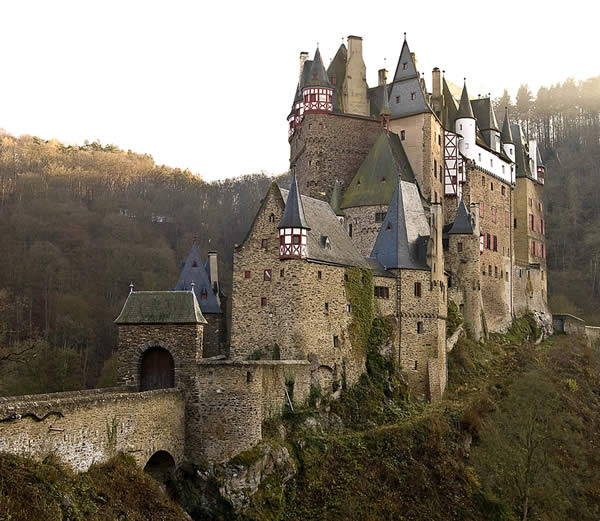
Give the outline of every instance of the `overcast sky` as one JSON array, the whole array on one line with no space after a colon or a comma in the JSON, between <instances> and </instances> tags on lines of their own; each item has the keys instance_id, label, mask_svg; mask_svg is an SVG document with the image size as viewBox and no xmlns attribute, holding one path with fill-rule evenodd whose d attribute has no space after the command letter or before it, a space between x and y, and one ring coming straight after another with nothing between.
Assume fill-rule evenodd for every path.
<instances>
[{"instance_id":1,"label":"overcast sky","mask_svg":"<svg viewBox=\"0 0 600 521\"><path fill-rule=\"evenodd\" d=\"M535 95L538 87L562 81L570 76L580 80L600 74L597 4L574 0L564 3L528 0L495 2L379 1L249 1L243 2L209 1L51 1L0 0L0 127L15 135L28 134L81 144L86 138L153 155L157 163L188 169L210 180L262 171L279 174L288 168L287 118L297 83L299 51L309 51L311 59L318 41L326 67L346 35L362 36L369 85L377 85L377 70L385 65L393 75L405 32L430 89L432 67L445 68L447 77L459 84L466 76L471 95L489 93L498 97L506 86L514 96L520 83L528 83Z\"/></svg>"}]
</instances>

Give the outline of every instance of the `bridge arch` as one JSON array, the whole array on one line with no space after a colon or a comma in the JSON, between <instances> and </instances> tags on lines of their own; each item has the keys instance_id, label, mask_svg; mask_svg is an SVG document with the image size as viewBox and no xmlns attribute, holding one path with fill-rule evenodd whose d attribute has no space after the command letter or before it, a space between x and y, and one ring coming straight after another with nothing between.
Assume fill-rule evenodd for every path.
<instances>
[{"instance_id":1,"label":"bridge arch","mask_svg":"<svg viewBox=\"0 0 600 521\"><path fill-rule=\"evenodd\" d=\"M164 450L159 450L151 456L144 467L144 471L161 483L165 484L173 478L176 467L175 460L169 452Z\"/></svg>"},{"instance_id":2,"label":"bridge arch","mask_svg":"<svg viewBox=\"0 0 600 521\"><path fill-rule=\"evenodd\" d=\"M154 344L146 348L141 354L139 361L139 382L141 391L169 388L175 387L175 360L170 350L159 344Z\"/></svg>"}]
</instances>

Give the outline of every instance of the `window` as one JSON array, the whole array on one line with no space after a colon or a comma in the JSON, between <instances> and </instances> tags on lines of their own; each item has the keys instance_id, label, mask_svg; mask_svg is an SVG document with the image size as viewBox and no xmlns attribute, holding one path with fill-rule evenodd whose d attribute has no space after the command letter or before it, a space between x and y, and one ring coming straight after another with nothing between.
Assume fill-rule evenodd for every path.
<instances>
[{"instance_id":1,"label":"window","mask_svg":"<svg viewBox=\"0 0 600 521\"><path fill-rule=\"evenodd\" d=\"M401 130L400 133L401 140L405 140L405 136L406 136L405 130Z\"/></svg>"},{"instance_id":2,"label":"window","mask_svg":"<svg viewBox=\"0 0 600 521\"><path fill-rule=\"evenodd\" d=\"M375 215L375 222L377 223L381 223L385 220L386 214L386 212L376 212Z\"/></svg>"},{"instance_id":3,"label":"window","mask_svg":"<svg viewBox=\"0 0 600 521\"><path fill-rule=\"evenodd\" d=\"M530 214L529 215L529 229L532 231L536 230L535 229L535 219L534 215Z\"/></svg>"},{"instance_id":4,"label":"window","mask_svg":"<svg viewBox=\"0 0 600 521\"><path fill-rule=\"evenodd\" d=\"M491 157L490 162L490 167L494 168L493 167L493 160Z\"/></svg>"},{"instance_id":5,"label":"window","mask_svg":"<svg viewBox=\"0 0 600 521\"><path fill-rule=\"evenodd\" d=\"M389 288L384 286L375 286L374 289L374 296L377 298L381 298L388 299L389 297Z\"/></svg>"},{"instance_id":6,"label":"window","mask_svg":"<svg viewBox=\"0 0 600 521\"><path fill-rule=\"evenodd\" d=\"M301 237L298 235L293 235L292 238L292 244L297 245L299 245L301 242Z\"/></svg>"},{"instance_id":7,"label":"window","mask_svg":"<svg viewBox=\"0 0 600 521\"><path fill-rule=\"evenodd\" d=\"M532 198L528 198L528 203L531 208L532 206Z\"/></svg>"},{"instance_id":8,"label":"window","mask_svg":"<svg viewBox=\"0 0 600 521\"><path fill-rule=\"evenodd\" d=\"M483 218L484 216L484 203L482 200L479 205L479 214L480 218Z\"/></svg>"},{"instance_id":9,"label":"window","mask_svg":"<svg viewBox=\"0 0 600 521\"><path fill-rule=\"evenodd\" d=\"M414 285L414 296L419 297L421 297L421 282L415 282Z\"/></svg>"},{"instance_id":10,"label":"window","mask_svg":"<svg viewBox=\"0 0 600 521\"><path fill-rule=\"evenodd\" d=\"M541 231L542 235L545 235L545 224L543 219L540 219L540 223Z\"/></svg>"},{"instance_id":11,"label":"window","mask_svg":"<svg viewBox=\"0 0 600 521\"><path fill-rule=\"evenodd\" d=\"M482 160L482 156L480 152L478 155L478 159L480 163Z\"/></svg>"},{"instance_id":12,"label":"window","mask_svg":"<svg viewBox=\"0 0 600 521\"><path fill-rule=\"evenodd\" d=\"M490 184L490 189L493 193L494 190L494 186L492 181Z\"/></svg>"},{"instance_id":13,"label":"window","mask_svg":"<svg viewBox=\"0 0 600 521\"><path fill-rule=\"evenodd\" d=\"M264 271L264 281L271 281L272 277L272 271L271 269L267 269L265 270Z\"/></svg>"},{"instance_id":14,"label":"window","mask_svg":"<svg viewBox=\"0 0 600 521\"><path fill-rule=\"evenodd\" d=\"M244 277L245 279L249 279L251 276L251 272L249 271L244 271Z\"/></svg>"},{"instance_id":15,"label":"window","mask_svg":"<svg viewBox=\"0 0 600 521\"><path fill-rule=\"evenodd\" d=\"M207 292L206 288L203 288L201 292L201 300L207 300Z\"/></svg>"},{"instance_id":16,"label":"window","mask_svg":"<svg viewBox=\"0 0 600 521\"><path fill-rule=\"evenodd\" d=\"M535 256L536 252L536 244L535 240L532 240L531 243L531 255Z\"/></svg>"},{"instance_id":17,"label":"window","mask_svg":"<svg viewBox=\"0 0 600 521\"><path fill-rule=\"evenodd\" d=\"M497 237L495 234L493 237L493 249L494 251L498 251L498 242Z\"/></svg>"},{"instance_id":18,"label":"window","mask_svg":"<svg viewBox=\"0 0 600 521\"><path fill-rule=\"evenodd\" d=\"M540 212L543 212L543 202L540 201L539 204L539 208Z\"/></svg>"},{"instance_id":19,"label":"window","mask_svg":"<svg viewBox=\"0 0 600 521\"><path fill-rule=\"evenodd\" d=\"M457 245L457 250L459 253L463 251L463 244L462 242L458 242Z\"/></svg>"},{"instance_id":20,"label":"window","mask_svg":"<svg viewBox=\"0 0 600 521\"><path fill-rule=\"evenodd\" d=\"M347 312L351 312L351 304L346 304L346 310Z\"/></svg>"},{"instance_id":21,"label":"window","mask_svg":"<svg viewBox=\"0 0 600 521\"><path fill-rule=\"evenodd\" d=\"M494 268L494 275L496 279L498 276L498 269L496 265Z\"/></svg>"},{"instance_id":22,"label":"window","mask_svg":"<svg viewBox=\"0 0 600 521\"><path fill-rule=\"evenodd\" d=\"M323 279L322 278L322 271L318 271L317 274L318 281L319 280Z\"/></svg>"},{"instance_id":23,"label":"window","mask_svg":"<svg viewBox=\"0 0 600 521\"><path fill-rule=\"evenodd\" d=\"M339 337L335 335L333 337L333 344L335 348L339 347Z\"/></svg>"},{"instance_id":24,"label":"window","mask_svg":"<svg viewBox=\"0 0 600 521\"><path fill-rule=\"evenodd\" d=\"M485 187L486 183L485 176L482 176L481 181L482 181L481 183L482 187Z\"/></svg>"},{"instance_id":25,"label":"window","mask_svg":"<svg viewBox=\"0 0 600 521\"><path fill-rule=\"evenodd\" d=\"M414 363L414 370L417 370L418 366L418 361L415 360Z\"/></svg>"},{"instance_id":26,"label":"window","mask_svg":"<svg viewBox=\"0 0 600 521\"><path fill-rule=\"evenodd\" d=\"M275 222L275 214L273 213L271 213L269 217L269 222Z\"/></svg>"},{"instance_id":27,"label":"window","mask_svg":"<svg viewBox=\"0 0 600 521\"><path fill-rule=\"evenodd\" d=\"M504 197L505 194L505 186L502 186L501 188L501 192Z\"/></svg>"},{"instance_id":28,"label":"window","mask_svg":"<svg viewBox=\"0 0 600 521\"><path fill-rule=\"evenodd\" d=\"M406 70L407 68L407 62L403 62L403 70Z\"/></svg>"},{"instance_id":29,"label":"window","mask_svg":"<svg viewBox=\"0 0 600 521\"><path fill-rule=\"evenodd\" d=\"M416 98L416 92L411 92L411 100L415 100Z\"/></svg>"},{"instance_id":30,"label":"window","mask_svg":"<svg viewBox=\"0 0 600 521\"><path fill-rule=\"evenodd\" d=\"M490 233L486 233L486 247L487 249L491 249L492 248L491 235Z\"/></svg>"},{"instance_id":31,"label":"window","mask_svg":"<svg viewBox=\"0 0 600 521\"><path fill-rule=\"evenodd\" d=\"M349 279L348 275L346 272L344 275L344 281L348 281Z\"/></svg>"},{"instance_id":32,"label":"window","mask_svg":"<svg viewBox=\"0 0 600 521\"><path fill-rule=\"evenodd\" d=\"M267 305L267 297L261 297L261 307L266 307Z\"/></svg>"},{"instance_id":33,"label":"window","mask_svg":"<svg viewBox=\"0 0 600 521\"><path fill-rule=\"evenodd\" d=\"M496 223L496 207L494 206L491 208L492 212L492 222L495 223Z\"/></svg>"},{"instance_id":34,"label":"window","mask_svg":"<svg viewBox=\"0 0 600 521\"><path fill-rule=\"evenodd\" d=\"M424 322L421 321L417 322L417 332L418 334L422 334L424 331L423 323Z\"/></svg>"},{"instance_id":35,"label":"window","mask_svg":"<svg viewBox=\"0 0 600 521\"><path fill-rule=\"evenodd\" d=\"M400 102L400 96L396 96L396 104L399 104Z\"/></svg>"},{"instance_id":36,"label":"window","mask_svg":"<svg viewBox=\"0 0 600 521\"><path fill-rule=\"evenodd\" d=\"M195 260L192 265L193 268L197 268L198 266L197 262Z\"/></svg>"},{"instance_id":37,"label":"window","mask_svg":"<svg viewBox=\"0 0 600 521\"><path fill-rule=\"evenodd\" d=\"M284 278L284 273L285 275L284 269L281 269L280 272L280 278Z\"/></svg>"},{"instance_id":38,"label":"window","mask_svg":"<svg viewBox=\"0 0 600 521\"><path fill-rule=\"evenodd\" d=\"M510 220L510 216L509 211L505 211L505 227L509 227Z\"/></svg>"},{"instance_id":39,"label":"window","mask_svg":"<svg viewBox=\"0 0 600 521\"><path fill-rule=\"evenodd\" d=\"M434 173L434 177L437 177L437 160L434 159L434 169L433 167Z\"/></svg>"},{"instance_id":40,"label":"window","mask_svg":"<svg viewBox=\"0 0 600 521\"><path fill-rule=\"evenodd\" d=\"M246 377L246 381L247 383L251 383L252 381L252 373L249 371L248 370Z\"/></svg>"},{"instance_id":41,"label":"window","mask_svg":"<svg viewBox=\"0 0 600 521\"><path fill-rule=\"evenodd\" d=\"M438 145L442 146L441 145L441 134L438 134Z\"/></svg>"},{"instance_id":42,"label":"window","mask_svg":"<svg viewBox=\"0 0 600 521\"><path fill-rule=\"evenodd\" d=\"M353 235L353 228L352 223L349 223L348 227L348 231L349 237L352 237Z\"/></svg>"},{"instance_id":43,"label":"window","mask_svg":"<svg viewBox=\"0 0 600 521\"><path fill-rule=\"evenodd\" d=\"M261 248L266 250L267 249L268 241L267 239L262 239L261 244Z\"/></svg>"},{"instance_id":44,"label":"window","mask_svg":"<svg viewBox=\"0 0 600 521\"><path fill-rule=\"evenodd\" d=\"M505 165L502 165L502 174L506 173L505 172ZM503 196L504 194L504 186L503 188Z\"/></svg>"},{"instance_id":45,"label":"window","mask_svg":"<svg viewBox=\"0 0 600 521\"><path fill-rule=\"evenodd\" d=\"M325 302L324 307L326 312L330 311L329 310L329 303L327 302Z\"/></svg>"},{"instance_id":46,"label":"window","mask_svg":"<svg viewBox=\"0 0 600 521\"><path fill-rule=\"evenodd\" d=\"M491 265L488 265L488 275L491 276L492 274L492 270Z\"/></svg>"},{"instance_id":47,"label":"window","mask_svg":"<svg viewBox=\"0 0 600 521\"><path fill-rule=\"evenodd\" d=\"M514 222L514 227L516 230L517 226L517 220L515 217Z\"/></svg>"}]
</instances>

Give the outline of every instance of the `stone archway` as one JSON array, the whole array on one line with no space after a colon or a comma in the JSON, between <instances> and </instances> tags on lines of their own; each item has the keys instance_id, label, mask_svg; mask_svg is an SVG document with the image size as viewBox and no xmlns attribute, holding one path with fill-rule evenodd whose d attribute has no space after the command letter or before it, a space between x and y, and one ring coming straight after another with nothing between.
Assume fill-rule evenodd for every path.
<instances>
[{"instance_id":1,"label":"stone archway","mask_svg":"<svg viewBox=\"0 0 600 521\"><path fill-rule=\"evenodd\" d=\"M176 467L175 461L169 452L162 450L153 454L144 467L144 471L161 483L165 484L173 477Z\"/></svg>"},{"instance_id":2,"label":"stone archway","mask_svg":"<svg viewBox=\"0 0 600 521\"><path fill-rule=\"evenodd\" d=\"M175 386L175 366L173 358L169 351L159 346L153 346L146 350L142 356L140 366L140 390L143 391L158 389L170 388Z\"/></svg>"}]
</instances>

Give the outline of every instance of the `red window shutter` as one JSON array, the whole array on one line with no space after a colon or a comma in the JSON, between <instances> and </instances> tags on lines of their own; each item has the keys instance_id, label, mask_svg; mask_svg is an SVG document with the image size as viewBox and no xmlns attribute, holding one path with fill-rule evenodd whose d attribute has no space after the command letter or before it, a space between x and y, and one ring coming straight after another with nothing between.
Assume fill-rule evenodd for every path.
<instances>
[{"instance_id":1,"label":"red window shutter","mask_svg":"<svg viewBox=\"0 0 600 521\"><path fill-rule=\"evenodd\" d=\"M479 215L482 219L484 216L484 205L483 201L480 202L479 211Z\"/></svg>"},{"instance_id":2,"label":"red window shutter","mask_svg":"<svg viewBox=\"0 0 600 521\"><path fill-rule=\"evenodd\" d=\"M505 226L508 227L509 227L510 217L509 212L507 211L505 211Z\"/></svg>"}]
</instances>

